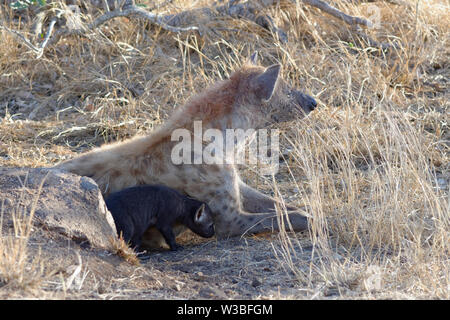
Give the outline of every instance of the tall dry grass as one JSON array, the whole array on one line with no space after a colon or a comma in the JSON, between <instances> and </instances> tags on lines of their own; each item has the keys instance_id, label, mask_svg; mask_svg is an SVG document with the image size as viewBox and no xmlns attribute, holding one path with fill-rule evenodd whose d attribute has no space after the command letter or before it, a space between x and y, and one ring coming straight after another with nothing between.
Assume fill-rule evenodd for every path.
<instances>
[{"instance_id":1,"label":"tall dry grass","mask_svg":"<svg viewBox=\"0 0 450 320\"><path fill-rule=\"evenodd\" d=\"M42 181L38 190L38 194L30 205L26 205L27 201L23 200L27 193L25 185L19 199L12 207L4 205L7 199L2 199L0 206L0 287L4 290L14 291L19 289L28 291L39 287L42 283L49 275L44 266L44 260L41 256L39 249L36 254L30 254L28 244L33 228L33 219L38 199L41 192L44 181ZM12 228L7 226L6 220L12 223ZM5 207L9 208L5 214Z\"/></svg>"},{"instance_id":2,"label":"tall dry grass","mask_svg":"<svg viewBox=\"0 0 450 320\"><path fill-rule=\"evenodd\" d=\"M306 204L313 221L311 229L312 257L302 262L294 259L305 239L285 232L280 233L284 251L277 252L281 264L304 286L321 296L325 289L345 297L426 298L449 298L449 112L449 4L444 1L410 1L408 6L381 2L359 4L330 1L350 14L368 16L372 5L380 9L380 29L368 30L370 36L379 41L396 43L398 48L387 53L374 50L340 22L312 8L281 1L279 6L269 10L277 24L288 30L290 41L285 45L253 23L226 17L204 23L204 37L166 32L142 22L131 22L125 18L111 21L87 39L71 37L46 52L43 58L36 60L10 35L2 31L0 43L0 165L42 166L51 164L102 143L126 138L138 133L149 132L190 96L218 79L225 78L255 50L259 51L263 66L278 62L283 63L283 76L297 87L313 95L320 105L307 119L290 122L283 130L283 147L293 150L275 182L268 180L280 197L296 189L293 203ZM212 3L178 0L167 8L171 13ZM254 185L267 178L259 176L248 181ZM20 26L24 32L30 26L24 23Z\"/></svg>"},{"instance_id":3,"label":"tall dry grass","mask_svg":"<svg viewBox=\"0 0 450 320\"><path fill-rule=\"evenodd\" d=\"M333 287L341 294L357 288L364 297L423 298L449 298L449 266L450 220L448 179L449 175L448 90L436 99L426 99L433 95L423 87L423 80L441 53L448 41L447 22L438 22L436 18L450 9L443 4L427 5L417 13L402 16L401 23L408 25L414 33L408 32L404 25L397 36L403 41L395 56L375 57L363 51L355 54L345 43L337 44L334 48L322 46L320 55L309 54L307 58L314 67L320 81L334 84L331 89L332 101L323 101L322 109L304 121L298 122L296 128L285 132L286 146L292 149L292 160L289 164L290 181L300 190L298 198L309 207L313 220L311 231L315 262L304 269L290 263L290 268L304 284L313 286L312 279L323 281L325 286ZM296 241L285 241L285 262L296 245ZM333 64L317 64L318 59L335 60ZM435 42L431 46L429 36L434 32ZM338 108L331 108L331 103L338 104ZM330 55L335 49L339 55Z\"/></svg>"},{"instance_id":4,"label":"tall dry grass","mask_svg":"<svg viewBox=\"0 0 450 320\"><path fill-rule=\"evenodd\" d=\"M449 211L448 190L442 190L437 180L429 149L429 141L409 123L409 119L402 113L386 105L365 119L355 119L354 111L349 109L338 112L334 119L310 119L310 125L317 130L299 129L289 132L287 139L293 148L293 159L290 165L291 181L300 188L299 197L309 207L313 222L311 228L312 242L316 249L317 262L309 266L308 273L318 273L324 283L343 290L352 289L357 285L369 295L374 291L388 297L432 297L449 298ZM368 274L379 282L369 285L365 284ZM311 281L303 271L303 281ZM295 242L289 245L295 247Z\"/></svg>"}]
</instances>

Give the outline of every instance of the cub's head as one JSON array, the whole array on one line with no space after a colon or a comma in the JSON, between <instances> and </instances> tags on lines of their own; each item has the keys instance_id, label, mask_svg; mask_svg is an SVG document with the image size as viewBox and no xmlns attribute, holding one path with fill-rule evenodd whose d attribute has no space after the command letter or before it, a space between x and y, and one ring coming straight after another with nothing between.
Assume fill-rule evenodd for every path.
<instances>
[{"instance_id":1,"label":"cub's head","mask_svg":"<svg viewBox=\"0 0 450 320\"><path fill-rule=\"evenodd\" d=\"M214 224L210 207L205 203L201 203L199 207L194 211L191 217L192 220L190 225L190 229L197 234L203 237L207 238L212 237L215 233L214 228Z\"/></svg>"}]
</instances>

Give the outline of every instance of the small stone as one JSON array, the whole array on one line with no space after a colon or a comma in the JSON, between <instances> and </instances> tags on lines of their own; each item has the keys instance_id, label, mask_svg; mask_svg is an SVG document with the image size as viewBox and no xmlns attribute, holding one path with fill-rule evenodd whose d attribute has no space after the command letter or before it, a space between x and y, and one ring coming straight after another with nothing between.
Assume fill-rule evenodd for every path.
<instances>
[{"instance_id":1,"label":"small stone","mask_svg":"<svg viewBox=\"0 0 450 320\"><path fill-rule=\"evenodd\" d=\"M444 190L445 188L446 190L447 184L446 180L442 178L438 178L437 181L439 188Z\"/></svg>"},{"instance_id":2,"label":"small stone","mask_svg":"<svg viewBox=\"0 0 450 320\"><path fill-rule=\"evenodd\" d=\"M256 277L255 277L252 282L251 284L253 287L257 287L262 285L262 282L260 278Z\"/></svg>"},{"instance_id":3,"label":"small stone","mask_svg":"<svg viewBox=\"0 0 450 320\"><path fill-rule=\"evenodd\" d=\"M97 289L98 294L102 294L106 293L107 290L106 289L103 285L100 284Z\"/></svg>"},{"instance_id":4,"label":"small stone","mask_svg":"<svg viewBox=\"0 0 450 320\"><path fill-rule=\"evenodd\" d=\"M323 291L323 295L326 297L334 296L339 294L339 291L337 287L331 286L333 287L328 287Z\"/></svg>"},{"instance_id":5,"label":"small stone","mask_svg":"<svg viewBox=\"0 0 450 320\"><path fill-rule=\"evenodd\" d=\"M210 298L221 299L227 299L228 297L226 293L222 290L218 288L214 287L207 287L200 289L199 293L200 297L207 298L212 299Z\"/></svg>"}]
</instances>

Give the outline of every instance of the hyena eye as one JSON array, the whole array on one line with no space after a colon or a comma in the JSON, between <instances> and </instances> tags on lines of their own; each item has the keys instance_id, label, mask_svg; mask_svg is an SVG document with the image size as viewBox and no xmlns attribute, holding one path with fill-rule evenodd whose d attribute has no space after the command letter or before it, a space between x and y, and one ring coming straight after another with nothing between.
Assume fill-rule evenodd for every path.
<instances>
[{"instance_id":1,"label":"hyena eye","mask_svg":"<svg viewBox=\"0 0 450 320\"><path fill-rule=\"evenodd\" d=\"M289 90L286 95L288 95L286 96L290 99L295 99L297 95L296 94L295 90Z\"/></svg>"},{"instance_id":2,"label":"hyena eye","mask_svg":"<svg viewBox=\"0 0 450 320\"><path fill-rule=\"evenodd\" d=\"M288 100L292 100L295 96L293 92L292 91L288 91L285 96L286 96L287 101Z\"/></svg>"}]
</instances>

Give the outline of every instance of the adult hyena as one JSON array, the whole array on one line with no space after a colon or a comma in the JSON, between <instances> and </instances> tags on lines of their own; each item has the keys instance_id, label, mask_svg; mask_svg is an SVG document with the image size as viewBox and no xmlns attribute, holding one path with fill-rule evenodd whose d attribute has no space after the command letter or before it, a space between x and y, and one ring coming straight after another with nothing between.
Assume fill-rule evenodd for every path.
<instances>
[{"instance_id":1,"label":"adult hyena","mask_svg":"<svg viewBox=\"0 0 450 320\"><path fill-rule=\"evenodd\" d=\"M98 184L104 195L137 185L150 184L162 184L180 191L209 205L214 215L216 234L220 238L279 229L275 209L275 200L246 185L239 177L236 167L232 164L185 164L175 165L171 160L171 151L178 141L170 141L173 130L182 128L193 131L194 121L202 121L203 130L214 128L221 130L226 137L225 129L257 129L264 128L275 122L282 122L305 116L316 107L316 102L312 97L291 88L280 76L281 66L277 64L266 68L256 65L256 53L251 56L248 63L231 75L229 79L215 83L204 91L192 97L182 106L160 127L147 136L139 136L126 141L100 147L58 165L57 167L84 176L92 177ZM306 229L308 225L307 217L293 211L287 216L293 229L297 231Z\"/></svg>"}]
</instances>

